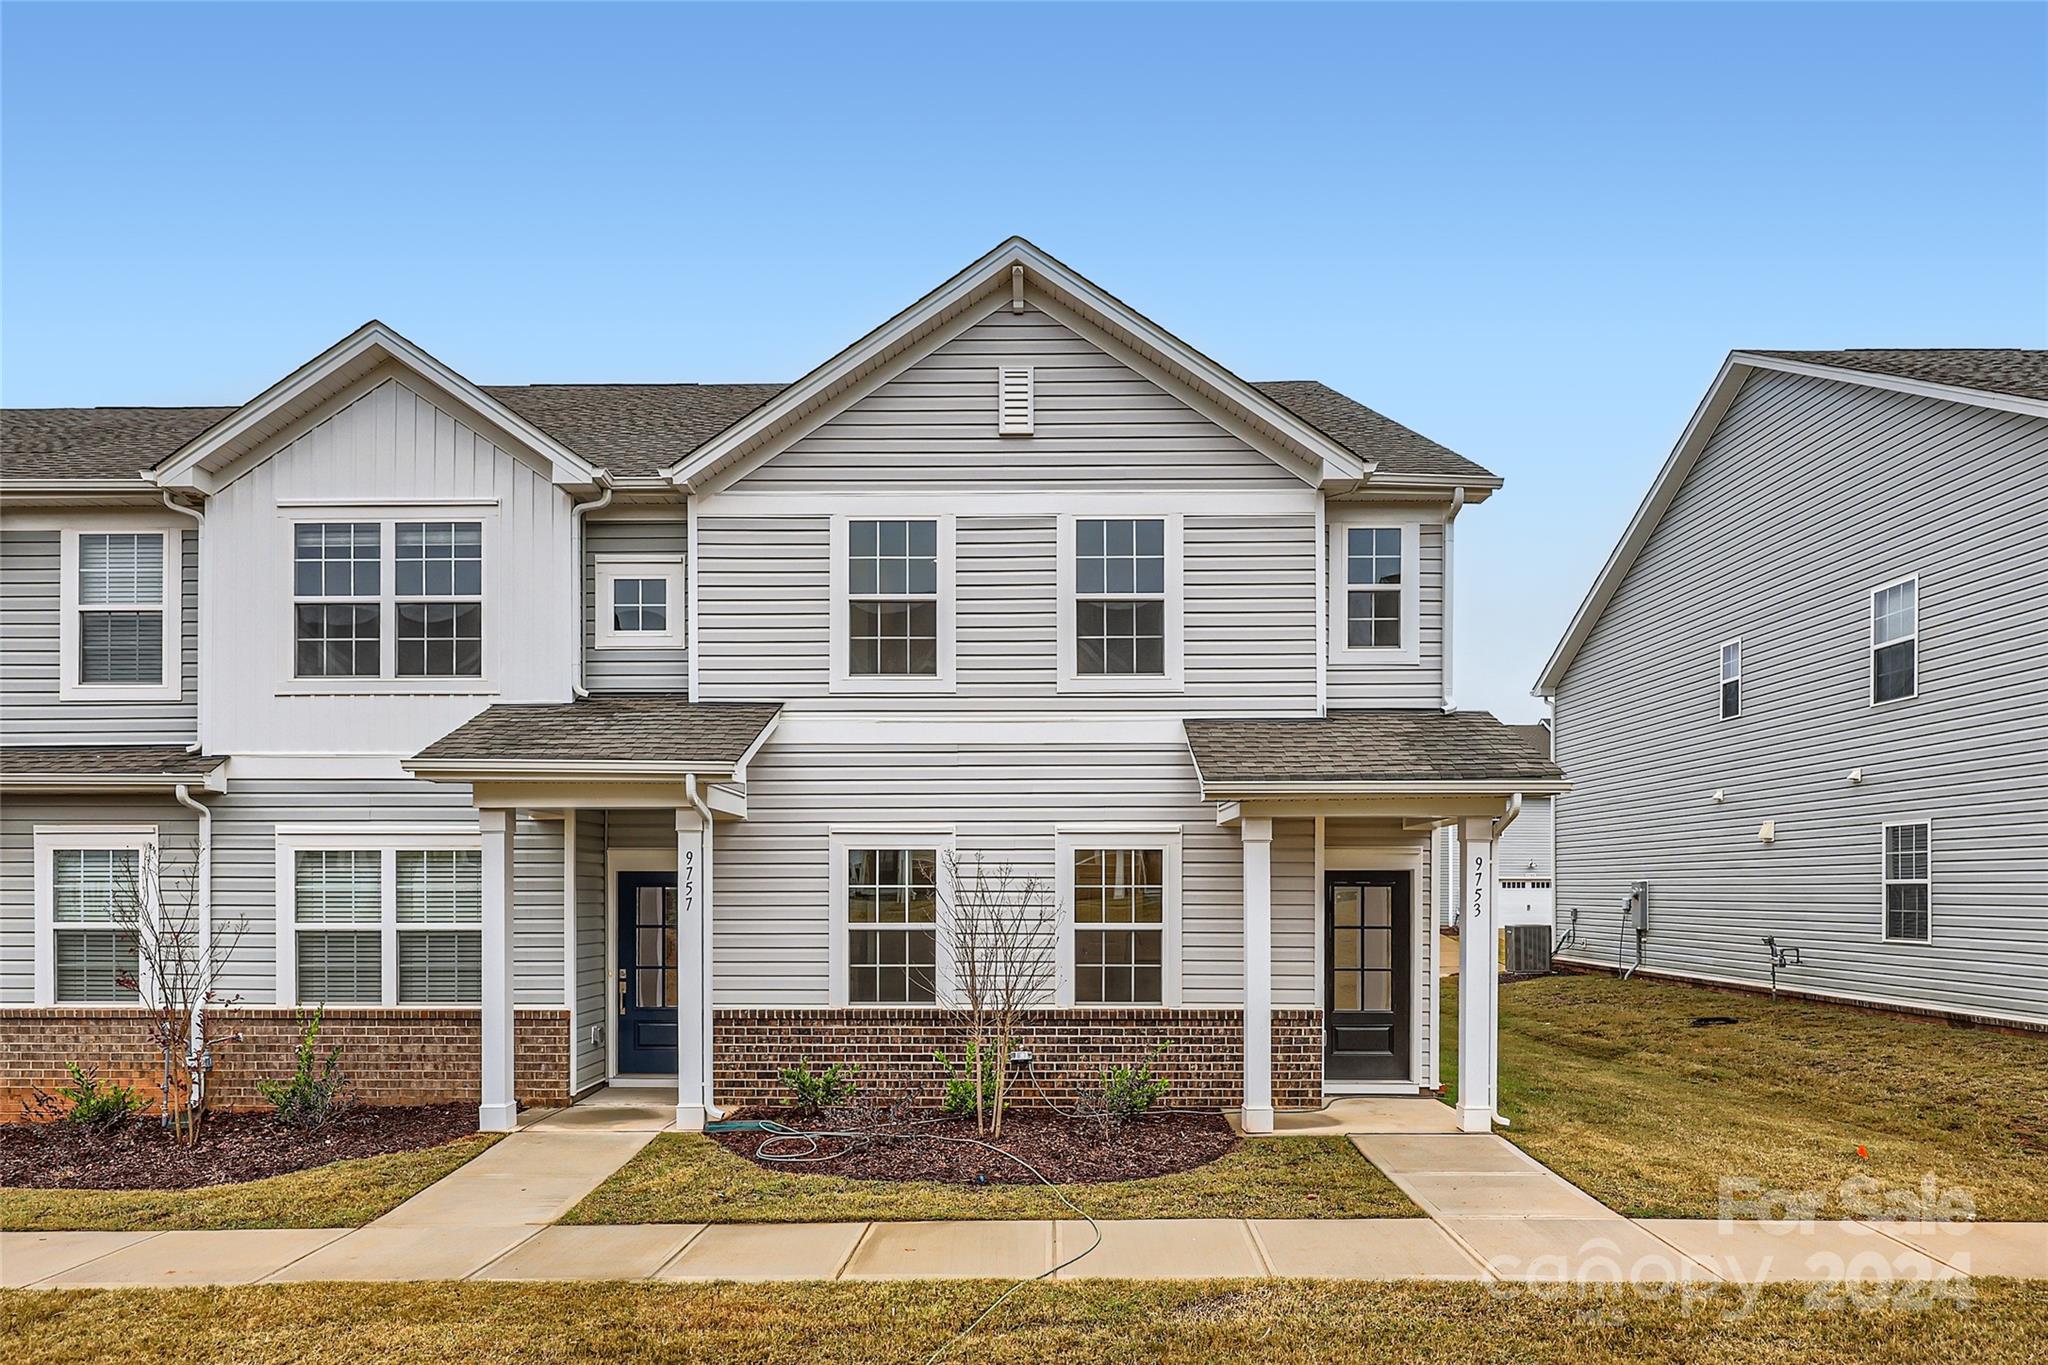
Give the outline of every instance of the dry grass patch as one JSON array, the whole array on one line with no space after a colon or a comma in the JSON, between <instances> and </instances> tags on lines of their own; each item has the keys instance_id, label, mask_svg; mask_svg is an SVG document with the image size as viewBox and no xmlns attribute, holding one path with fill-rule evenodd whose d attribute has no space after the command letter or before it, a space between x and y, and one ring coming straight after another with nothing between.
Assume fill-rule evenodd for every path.
<instances>
[{"instance_id":1,"label":"dry grass patch","mask_svg":"<svg viewBox=\"0 0 2048 1365\"><path fill-rule=\"evenodd\" d=\"M1027 1285L947 1359L999 1362L1151 1362L1393 1360L1487 1361L1603 1365L1608 1362L1787 1363L1970 1361L1998 1365L2031 1360L2048 1325L2048 1285L2005 1280L1972 1284L1973 1302L1925 1307L1811 1308L1805 1287L1703 1290L1690 1300L1626 1291L1542 1291L1476 1283L1212 1282L1170 1284L1105 1281ZM574 1360L720 1360L818 1365L834 1362L923 1361L969 1323L1003 1286L988 1282L730 1285L550 1284L301 1285L222 1289L20 1292L0 1296L0 1328L22 1362L174 1361L523 1362Z\"/></svg>"},{"instance_id":2,"label":"dry grass patch","mask_svg":"<svg viewBox=\"0 0 2048 1365\"><path fill-rule=\"evenodd\" d=\"M568 1223L764 1223L944 1219L1022 1219L1071 1217L1070 1212L1044 1187L1032 1185L969 1186L926 1181L877 1181L765 1169L698 1134L663 1134L561 1220ZM1213 1163L1185 1172L1136 1180L1059 1186L1078 1206L1097 1218L1189 1217L1353 1218L1418 1216L1419 1211L1342 1137L1246 1140Z\"/></svg>"},{"instance_id":3,"label":"dry grass patch","mask_svg":"<svg viewBox=\"0 0 2048 1365\"><path fill-rule=\"evenodd\" d=\"M1634 1216L1715 1217L1723 1178L1754 1180L1764 1188L1825 1194L1825 1216L1851 1215L1840 1197L1843 1181L1870 1176L1888 1193L1916 1191L1929 1175L1941 1190L1966 1190L1982 1220L2048 1220L2048 1041L1929 1020L1607 976L1563 975L1501 987L1501 1097L1510 1140L1612 1208ZM1446 1078L1454 1083L1456 991L1447 988L1442 997ZM1735 1025L1692 1027L1694 1017L1736 1017Z\"/></svg>"},{"instance_id":4,"label":"dry grass patch","mask_svg":"<svg viewBox=\"0 0 2048 1365\"><path fill-rule=\"evenodd\" d=\"M344 1161L260 1180L180 1190L112 1190L0 1188L0 1228L9 1231L101 1230L106 1231L358 1227L376 1218L475 1157L497 1140L498 1135L477 1135L437 1146Z\"/></svg>"}]
</instances>

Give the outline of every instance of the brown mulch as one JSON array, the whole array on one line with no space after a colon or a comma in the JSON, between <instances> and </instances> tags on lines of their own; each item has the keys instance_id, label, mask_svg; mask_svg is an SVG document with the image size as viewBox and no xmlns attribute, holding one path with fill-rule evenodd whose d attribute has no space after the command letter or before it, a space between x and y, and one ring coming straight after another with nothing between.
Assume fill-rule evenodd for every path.
<instances>
[{"instance_id":1,"label":"brown mulch","mask_svg":"<svg viewBox=\"0 0 2048 1365\"><path fill-rule=\"evenodd\" d=\"M140 1116L103 1136L64 1121L0 1124L0 1186L48 1189L185 1189L246 1181L304 1170L347 1159L427 1148L476 1132L475 1103L452 1103L428 1106L359 1106L346 1111L321 1129L307 1130L282 1126L267 1112L210 1115L195 1148L181 1146L149 1115Z\"/></svg>"},{"instance_id":2,"label":"brown mulch","mask_svg":"<svg viewBox=\"0 0 2048 1365\"><path fill-rule=\"evenodd\" d=\"M877 1181L933 1181L968 1185L1034 1183L1037 1177L1003 1156L970 1142L930 1140L977 1138L972 1118L939 1118L929 1111L889 1111L861 1108L831 1110L821 1117L805 1118L786 1110L760 1108L740 1111L734 1119L770 1119L804 1130L874 1130L864 1138L820 1138L820 1152L830 1159L793 1162L765 1162L755 1153L772 1135L756 1131L713 1132L709 1136L729 1150L783 1174L814 1173ZM1205 1165L1237 1147L1240 1138L1220 1114L1155 1113L1115 1125L1106 1133L1095 1120L1068 1118L1043 1108L1007 1111L1002 1137L982 1139L1025 1160L1055 1183L1100 1183L1172 1174ZM802 1144L776 1140L769 1150L801 1156Z\"/></svg>"}]
</instances>

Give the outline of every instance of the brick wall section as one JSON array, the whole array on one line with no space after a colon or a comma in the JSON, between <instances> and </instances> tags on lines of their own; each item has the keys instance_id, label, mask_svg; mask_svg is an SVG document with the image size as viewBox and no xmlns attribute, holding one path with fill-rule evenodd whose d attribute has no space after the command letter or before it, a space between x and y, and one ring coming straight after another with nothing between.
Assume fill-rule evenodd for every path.
<instances>
[{"instance_id":1,"label":"brick wall section","mask_svg":"<svg viewBox=\"0 0 2048 1365\"><path fill-rule=\"evenodd\" d=\"M481 1017L476 1009L330 1009L323 1016L322 1048L342 1045L341 1063L360 1102L375 1104L422 1104L479 1099ZM52 1091L66 1079L65 1064L74 1060L98 1066L103 1079L130 1084L154 1096L161 1082L161 1056L148 1040L146 1015L135 1009L67 1007L0 1007L0 1121L13 1121L32 1086ZM293 1069L301 1025L298 1010L241 1006L215 1014L216 1031L241 1035L218 1048L208 1100L226 1110L263 1106L255 1081L283 1077ZM567 1101L568 1014L564 1010L522 1009L516 1012L515 1070L518 1099L530 1104L559 1104Z\"/></svg>"},{"instance_id":2,"label":"brick wall section","mask_svg":"<svg viewBox=\"0 0 2048 1365\"><path fill-rule=\"evenodd\" d=\"M721 1104L777 1104L788 1098L777 1072L799 1060L815 1067L839 1061L858 1064L862 1094L879 1102L907 1098L920 1105L936 1104L943 1094L944 1070L933 1059L934 1049L946 1050L958 1061L964 1047L958 1016L931 1009L721 1009L714 1015L714 1098ZM1153 1064L1172 1084L1165 1103L1190 1108L1236 1108L1242 1101L1242 1012L1229 1009L1087 1009L1035 1010L1023 1029L1023 1043L1034 1055L1033 1073L1048 1096L1062 1103L1098 1086L1104 1067L1143 1060L1162 1042L1170 1046ZM1321 1103L1323 1028L1319 1010L1275 1009L1273 1016L1273 1087L1277 1108L1309 1107Z\"/></svg>"}]
</instances>

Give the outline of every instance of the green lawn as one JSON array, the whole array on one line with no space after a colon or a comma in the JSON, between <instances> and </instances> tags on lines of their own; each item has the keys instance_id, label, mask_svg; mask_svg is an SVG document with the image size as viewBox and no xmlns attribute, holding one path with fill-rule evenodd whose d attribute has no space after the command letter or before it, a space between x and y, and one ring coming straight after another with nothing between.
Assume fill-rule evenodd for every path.
<instances>
[{"instance_id":1,"label":"green lawn","mask_svg":"<svg viewBox=\"0 0 2048 1365\"><path fill-rule=\"evenodd\" d=\"M1993 1365L2032 1360L2048 1325L2048 1283L1975 1281L1968 1304L1811 1307L1805 1285L1700 1291L1694 1296L1535 1290L1479 1283L1205 1282L1170 1284L1106 1281L1029 1284L945 1358L993 1362L1139 1362L1431 1360L1603 1365L1607 1362L1684 1362L1688 1365L1982 1362ZM646 1284L323 1284L215 1289L25 1292L0 1295L0 1328L14 1362L189 1361L432 1362L602 1360L739 1361L791 1365L924 1360L962 1330L1005 1286L972 1281L889 1284L660 1285Z\"/></svg>"},{"instance_id":2,"label":"green lawn","mask_svg":"<svg viewBox=\"0 0 2048 1365\"><path fill-rule=\"evenodd\" d=\"M1603 975L1559 975L1501 987L1501 1106L1510 1140L1611 1207L1634 1216L1715 1217L1723 1178L1758 1180L1764 1188L1823 1194L1828 1217L1854 1213L1840 1198L1843 1181L1873 1176L1887 1193L1916 1190L1931 1175L1940 1190L1965 1189L1983 1220L2048 1220L2048 1039L1951 1026L1941 1022ZM1455 1092L1456 983L1447 981L1442 998L1446 1084ZM1693 1028L1692 1018L1734 1016L1736 1025Z\"/></svg>"},{"instance_id":3,"label":"green lawn","mask_svg":"<svg viewBox=\"0 0 2048 1365\"><path fill-rule=\"evenodd\" d=\"M425 1149L355 1159L255 1181L185 1190L57 1190L0 1188L0 1231L108 1230L180 1230L355 1227L367 1223L470 1160L497 1140L497 1135L477 1135Z\"/></svg>"},{"instance_id":4,"label":"green lawn","mask_svg":"<svg viewBox=\"0 0 2048 1365\"><path fill-rule=\"evenodd\" d=\"M775 1223L819 1221L1071 1218L1072 1214L1041 1186L1005 1185L974 1187L928 1182L886 1182L767 1170L696 1134L663 1134L560 1220L569 1223ZM1300 1218L1409 1217L1420 1212L1344 1138L1292 1138L1246 1141L1213 1163L1188 1172L1140 1180L1061 1187L1075 1203L1094 1217L1115 1219L1194 1216Z\"/></svg>"}]
</instances>

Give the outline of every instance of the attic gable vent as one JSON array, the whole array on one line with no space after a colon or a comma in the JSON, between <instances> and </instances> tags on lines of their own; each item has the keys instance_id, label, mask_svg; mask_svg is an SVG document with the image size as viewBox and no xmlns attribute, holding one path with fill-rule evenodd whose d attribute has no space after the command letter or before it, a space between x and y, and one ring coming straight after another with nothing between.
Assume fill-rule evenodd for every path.
<instances>
[{"instance_id":1,"label":"attic gable vent","mask_svg":"<svg viewBox=\"0 0 2048 1365\"><path fill-rule=\"evenodd\" d=\"M1030 367L1006 367L999 367L998 430L1001 435L1032 434L1034 430L1034 370Z\"/></svg>"}]
</instances>

